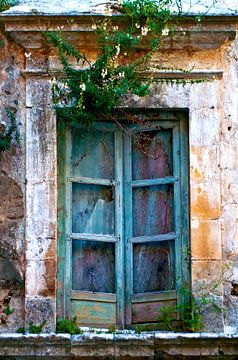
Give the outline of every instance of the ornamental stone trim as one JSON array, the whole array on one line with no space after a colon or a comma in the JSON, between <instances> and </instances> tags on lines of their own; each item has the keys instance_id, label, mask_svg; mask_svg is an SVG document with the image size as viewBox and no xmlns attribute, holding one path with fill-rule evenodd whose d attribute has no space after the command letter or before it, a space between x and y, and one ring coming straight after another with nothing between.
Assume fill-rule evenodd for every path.
<instances>
[{"instance_id":1,"label":"ornamental stone trim","mask_svg":"<svg viewBox=\"0 0 238 360\"><path fill-rule=\"evenodd\" d=\"M21 360L28 359L28 360L39 359L120 359L190 359L191 357L199 359L237 359L238 353L238 335L231 335L223 333L184 333L162 332L150 332L138 334L128 333L125 332L112 334L104 332L100 333L93 333L85 332L81 335L57 334L41 334L37 335L29 334L25 335L8 333L0 335L0 358L9 360L13 359Z\"/></svg>"}]
</instances>

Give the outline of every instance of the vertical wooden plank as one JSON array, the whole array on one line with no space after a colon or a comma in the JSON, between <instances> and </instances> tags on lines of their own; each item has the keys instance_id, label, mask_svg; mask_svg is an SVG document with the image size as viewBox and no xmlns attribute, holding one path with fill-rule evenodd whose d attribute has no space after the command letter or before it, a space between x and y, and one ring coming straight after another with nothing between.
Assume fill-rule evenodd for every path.
<instances>
[{"instance_id":1,"label":"vertical wooden plank","mask_svg":"<svg viewBox=\"0 0 238 360\"><path fill-rule=\"evenodd\" d=\"M58 121L57 124L57 175L58 199L57 208L58 212L57 223L57 315L59 318L64 317L65 313L65 281L64 277L65 271L65 205L65 182L66 178L65 173L65 148L66 144L65 137L65 125L63 121Z\"/></svg>"},{"instance_id":2,"label":"vertical wooden plank","mask_svg":"<svg viewBox=\"0 0 238 360\"><path fill-rule=\"evenodd\" d=\"M181 165L180 142L179 122L177 122L177 126L173 128L173 160L174 176L178 178L178 181L174 183L174 224L176 236L175 243L175 257L176 267L175 265L176 272L175 276L176 286L178 293L178 304L181 305L183 300L182 301L182 296L181 292L182 288L182 279L181 246L181 230L182 232L181 223L181 173L180 169Z\"/></svg>"},{"instance_id":3,"label":"vertical wooden plank","mask_svg":"<svg viewBox=\"0 0 238 360\"><path fill-rule=\"evenodd\" d=\"M118 128L115 132L115 174L116 178L115 197L115 234L120 237L120 241L116 245L116 272L117 294L117 323L121 328L125 328L125 320L124 316L125 308L125 295L124 288L125 284L124 271L124 232L123 234L124 226L124 209L123 204L124 200L123 191L123 134L122 130Z\"/></svg>"},{"instance_id":4,"label":"vertical wooden plank","mask_svg":"<svg viewBox=\"0 0 238 360\"><path fill-rule=\"evenodd\" d=\"M71 176L71 172L72 166L71 168L72 145L72 137L71 133L68 128L66 131L66 159L65 164L66 186L66 211L65 218L66 240L65 238L66 244L66 249L65 272L65 314L68 318L71 316L70 311L70 300L71 280L72 264L71 266L72 254L72 241L69 236L72 232L72 183L66 179Z\"/></svg>"},{"instance_id":5,"label":"vertical wooden plank","mask_svg":"<svg viewBox=\"0 0 238 360\"><path fill-rule=\"evenodd\" d=\"M180 113L180 128L181 140L180 144L181 162L181 206L183 214L181 221L182 234L181 235L181 249L183 276L183 284L189 291L191 288L190 254L189 249L189 231L190 227L189 214L190 213L189 208L189 150L188 127L188 119L186 113ZM184 302L188 303L190 300L189 292L188 290L184 296Z\"/></svg>"},{"instance_id":6,"label":"vertical wooden plank","mask_svg":"<svg viewBox=\"0 0 238 360\"><path fill-rule=\"evenodd\" d=\"M132 316L131 309L131 296L133 292L133 270L132 266L133 262L133 245L127 240L132 237L133 230L132 219L132 189L129 184L132 180L132 140L128 135L124 135L124 164L125 172L124 176L125 186L125 198L124 202L125 216L125 259L126 281L125 293L126 301L125 299L126 305L126 313L125 311L126 319L126 325L130 325Z\"/></svg>"}]
</instances>

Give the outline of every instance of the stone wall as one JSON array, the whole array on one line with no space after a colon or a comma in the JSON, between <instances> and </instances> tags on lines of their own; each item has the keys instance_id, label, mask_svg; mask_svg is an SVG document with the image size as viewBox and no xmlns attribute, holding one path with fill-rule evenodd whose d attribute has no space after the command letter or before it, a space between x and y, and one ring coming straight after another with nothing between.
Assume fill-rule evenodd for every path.
<instances>
[{"instance_id":1,"label":"stone wall","mask_svg":"<svg viewBox=\"0 0 238 360\"><path fill-rule=\"evenodd\" d=\"M237 22L228 22L199 24L195 26L190 23L181 24L179 41L169 40L164 46L163 50L152 60L156 63L160 63L162 67L194 69L189 76L190 80L194 78L209 79L209 81L195 84L177 85L161 84L155 80L150 96L143 99L135 97L128 99L124 106L154 108L187 109L189 113L190 198L191 256L192 290L198 299L205 292L219 311L215 311L215 307L210 305L204 311L205 329L215 331L238 332L238 292L237 288L238 280L238 162L237 158L238 136L238 116L237 112L238 90L238 44L234 36L237 30ZM10 17L4 19L6 32L11 39L0 53L1 76L0 81L1 92L0 97L1 110L6 106L16 108L21 138L20 144L13 147L9 153L1 154L0 165L0 197L3 201L0 210L0 331L13 331L25 322L26 327L30 320L38 324L46 320L45 331L54 331L56 318L57 217L56 118L51 105L50 80L50 70L60 71L56 54L44 41L41 31L51 21L43 18L40 22L20 20L14 24ZM68 31L72 25L74 32L79 31L74 37L75 44L80 39L84 52L95 58L90 42L82 30L81 22L68 25L67 18L59 21L66 24L64 31ZM4 311L7 307L16 309L12 314L5 316ZM58 27L55 18L52 26ZM1 115L4 119L3 109ZM201 34L196 37L196 32Z\"/></svg>"},{"instance_id":2,"label":"stone wall","mask_svg":"<svg viewBox=\"0 0 238 360\"><path fill-rule=\"evenodd\" d=\"M24 146L25 138L25 92L24 79L21 77L20 72L24 64L24 51L12 42L5 40L5 47L0 49L0 122L7 125L9 120L6 113L5 108L16 110L16 114L20 136L20 143L12 146L9 152L0 154L0 261L0 331L16 330L18 326L23 326L24 322L24 292L25 256L24 220L25 208L25 150ZM9 309L12 314L9 314Z\"/></svg>"}]
</instances>

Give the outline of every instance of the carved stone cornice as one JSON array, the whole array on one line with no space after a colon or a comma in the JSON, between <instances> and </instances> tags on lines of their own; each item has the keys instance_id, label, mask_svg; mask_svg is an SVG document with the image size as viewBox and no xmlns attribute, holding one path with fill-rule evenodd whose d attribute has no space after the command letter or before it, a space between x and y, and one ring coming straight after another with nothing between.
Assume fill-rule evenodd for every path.
<instances>
[{"instance_id":1,"label":"carved stone cornice","mask_svg":"<svg viewBox=\"0 0 238 360\"><path fill-rule=\"evenodd\" d=\"M63 16L21 15L20 16L12 15L0 14L0 20L7 35L18 44L27 49L39 49L47 46L43 32L46 31L55 31L60 29L67 39L73 44L80 48L95 48L97 44L95 34L92 28L92 23L98 19L98 15ZM217 22L217 17L208 19L207 17L202 23L196 23L190 18L184 18L180 24L175 29L173 35L164 37L161 49L168 50L184 50L188 49L191 51L210 50L219 48L223 44L228 41L234 40L236 35L236 23L235 18L230 17L230 22L225 17L222 22ZM120 24L120 16L116 15L112 17L114 22Z\"/></svg>"}]
</instances>

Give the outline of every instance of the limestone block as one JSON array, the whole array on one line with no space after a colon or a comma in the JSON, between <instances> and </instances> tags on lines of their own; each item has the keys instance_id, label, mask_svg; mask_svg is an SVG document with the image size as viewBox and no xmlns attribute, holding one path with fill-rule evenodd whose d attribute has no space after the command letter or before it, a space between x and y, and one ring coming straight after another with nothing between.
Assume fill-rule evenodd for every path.
<instances>
[{"instance_id":1,"label":"limestone block","mask_svg":"<svg viewBox=\"0 0 238 360\"><path fill-rule=\"evenodd\" d=\"M213 220L191 220L191 253L192 259L203 260L208 259L213 260L217 260L221 259L221 225L219 221Z\"/></svg>"},{"instance_id":2,"label":"limestone block","mask_svg":"<svg viewBox=\"0 0 238 360\"><path fill-rule=\"evenodd\" d=\"M201 358L200 357L201 350L200 348L200 344L195 343L192 340L192 344L187 342L183 344L183 340L177 339L171 342L171 340L163 341L162 342L159 338L155 338L155 359L183 359L190 358L191 354L196 358L197 357Z\"/></svg>"},{"instance_id":3,"label":"limestone block","mask_svg":"<svg viewBox=\"0 0 238 360\"><path fill-rule=\"evenodd\" d=\"M151 88L151 95L141 98L137 96L128 97L128 100L123 104L127 107L156 108L173 108L171 109L178 108L189 108L190 86L189 84L184 85L171 84L167 84L155 83Z\"/></svg>"},{"instance_id":4,"label":"limestone block","mask_svg":"<svg viewBox=\"0 0 238 360\"><path fill-rule=\"evenodd\" d=\"M56 148L56 144L54 144L45 138L43 141L39 141L29 144L27 148L26 165L27 169L26 178L29 184L32 183L37 183L42 182L46 180L56 180L56 154L55 156Z\"/></svg>"},{"instance_id":5,"label":"limestone block","mask_svg":"<svg viewBox=\"0 0 238 360\"><path fill-rule=\"evenodd\" d=\"M46 71L48 68L48 54L46 50L44 49L36 49L32 48L32 49L28 47L30 44L29 39L28 37L28 42L27 51L25 51L26 65L25 66L26 71ZM43 26L42 27L42 31L44 31ZM36 37L35 40L36 42Z\"/></svg>"},{"instance_id":6,"label":"limestone block","mask_svg":"<svg viewBox=\"0 0 238 360\"><path fill-rule=\"evenodd\" d=\"M219 80L215 80L211 82L204 82L196 84L191 86L190 105L190 107L194 110L196 109L200 111L200 110L204 111L204 113L203 120L201 117L201 121L202 121L206 118L206 114L205 112L209 110L210 109L217 109L219 106L219 90L220 82Z\"/></svg>"},{"instance_id":7,"label":"limestone block","mask_svg":"<svg viewBox=\"0 0 238 360\"><path fill-rule=\"evenodd\" d=\"M49 78L40 78L34 77L36 78L28 78L26 82L26 107L37 107L42 108L40 107L50 106L52 102L51 89L51 83Z\"/></svg>"},{"instance_id":8,"label":"limestone block","mask_svg":"<svg viewBox=\"0 0 238 360\"><path fill-rule=\"evenodd\" d=\"M154 338L152 334L131 335L127 334L115 334L114 338L115 344L115 358L121 359L125 358L125 359L129 358L138 359L154 359Z\"/></svg>"},{"instance_id":9,"label":"limestone block","mask_svg":"<svg viewBox=\"0 0 238 360\"><path fill-rule=\"evenodd\" d=\"M221 122L219 114L216 109L211 109L211 106L205 106L205 109L194 109L190 112L189 123L189 131L190 147L194 148L195 147L200 148L209 147L209 148L217 146L219 144L220 136L220 126ZM204 95L200 97L201 101L206 97Z\"/></svg>"},{"instance_id":10,"label":"limestone block","mask_svg":"<svg viewBox=\"0 0 238 360\"><path fill-rule=\"evenodd\" d=\"M38 183L30 185L30 183L27 187L26 201L27 211L27 217L26 222L27 220L26 231L27 229L26 241L30 243L31 233L30 223L28 223L28 218L33 219L40 221L47 221L52 222L56 224L56 212L57 214L56 205L56 186L54 182L41 182L43 183Z\"/></svg>"},{"instance_id":11,"label":"limestone block","mask_svg":"<svg viewBox=\"0 0 238 360\"><path fill-rule=\"evenodd\" d=\"M223 264L218 260L211 261L213 260L196 261L192 260L191 263L192 287L192 291L195 296L201 297L201 294L221 296L222 294L222 287L224 271Z\"/></svg>"},{"instance_id":12,"label":"limestone block","mask_svg":"<svg viewBox=\"0 0 238 360\"><path fill-rule=\"evenodd\" d=\"M26 295L29 296L55 297L56 287L56 260L46 259L44 261L28 260L26 266L26 279L25 281Z\"/></svg>"},{"instance_id":13,"label":"limestone block","mask_svg":"<svg viewBox=\"0 0 238 360\"><path fill-rule=\"evenodd\" d=\"M56 305L55 300L50 298L36 297L31 297L27 296L25 302L25 310L26 324L26 328L28 328L28 325L30 321L37 325L43 324L41 323L45 321L46 323L43 328L43 332L51 332L55 331L56 313Z\"/></svg>"},{"instance_id":14,"label":"limestone block","mask_svg":"<svg viewBox=\"0 0 238 360\"><path fill-rule=\"evenodd\" d=\"M238 135L237 138L231 136L229 137L228 137L226 142L224 141L224 137L222 138L221 147L221 161L220 163L222 171L227 170L232 170L237 171L238 167L238 159L237 155L238 151ZM228 131L227 131L227 132L231 133Z\"/></svg>"},{"instance_id":15,"label":"limestone block","mask_svg":"<svg viewBox=\"0 0 238 360\"><path fill-rule=\"evenodd\" d=\"M223 206L222 211L222 231L221 233L222 237L223 253L223 257L226 259L231 260L238 260L238 204L230 204Z\"/></svg>"},{"instance_id":16,"label":"limestone block","mask_svg":"<svg viewBox=\"0 0 238 360\"><path fill-rule=\"evenodd\" d=\"M57 251L56 246L56 224L47 220L43 221L39 221L29 217L28 222L28 229L31 229L29 241L26 247L26 258L29 260L34 260L55 259Z\"/></svg>"},{"instance_id":17,"label":"limestone block","mask_svg":"<svg viewBox=\"0 0 238 360\"><path fill-rule=\"evenodd\" d=\"M34 108L32 109L27 109L27 113L26 142L27 146L26 153L26 176L28 183L42 181L47 179L52 180L56 179L56 120L55 115L52 109L47 108L43 110Z\"/></svg>"},{"instance_id":18,"label":"limestone block","mask_svg":"<svg viewBox=\"0 0 238 360\"><path fill-rule=\"evenodd\" d=\"M220 185L219 152L218 146L207 147L203 145L198 147L190 145L190 181L191 211L191 219L201 219L205 220L212 219L219 219L221 210Z\"/></svg>"},{"instance_id":19,"label":"limestone block","mask_svg":"<svg viewBox=\"0 0 238 360\"><path fill-rule=\"evenodd\" d=\"M26 109L26 119L27 117L26 132L27 144L34 142L51 141L56 142L56 118L54 110L50 107L44 107L44 109L36 108L30 108Z\"/></svg>"},{"instance_id":20,"label":"limestone block","mask_svg":"<svg viewBox=\"0 0 238 360\"><path fill-rule=\"evenodd\" d=\"M3 333L0 338L0 353L1 359L3 355L11 358L17 356L17 359L45 359L51 359L53 360L70 358L70 351L71 345L70 336L66 334L59 334L61 335L52 334L48 335L44 334L37 335L31 334L24 335L20 334L15 334L7 333L4 337Z\"/></svg>"},{"instance_id":21,"label":"limestone block","mask_svg":"<svg viewBox=\"0 0 238 360\"><path fill-rule=\"evenodd\" d=\"M85 359L93 358L102 359L114 359L114 340L113 342L114 334L94 334L86 333L82 335L76 335L72 336L72 349L71 351L74 357Z\"/></svg>"},{"instance_id":22,"label":"limestone block","mask_svg":"<svg viewBox=\"0 0 238 360\"><path fill-rule=\"evenodd\" d=\"M190 190L191 198L191 219L196 220L216 220L220 218L221 209L220 206L220 187L218 183L214 183L211 181L204 183L194 183L191 178L191 186Z\"/></svg>"},{"instance_id":23,"label":"limestone block","mask_svg":"<svg viewBox=\"0 0 238 360\"><path fill-rule=\"evenodd\" d=\"M207 146L203 145L199 146L194 146L190 144L190 173L191 181L197 182L199 184L210 181L215 182L220 182L220 175L219 158L220 152L218 146ZM198 128L197 131L201 131Z\"/></svg>"},{"instance_id":24,"label":"limestone block","mask_svg":"<svg viewBox=\"0 0 238 360\"><path fill-rule=\"evenodd\" d=\"M227 115L227 111L222 117L221 130L221 146L222 152L221 167L224 167L233 168L233 162L231 166L229 163L230 159L232 161L237 161L237 159L234 155L237 150L238 129L238 125L237 118L238 120L238 115L237 111L233 111L234 107L230 109L228 109L229 113ZM233 155L232 156L232 157L228 159L226 158L226 154L227 152ZM237 164L237 162L234 163ZM226 164L228 163L229 165Z\"/></svg>"},{"instance_id":25,"label":"limestone block","mask_svg":"<svg viewBox=\"0 0 238 360\"><path fill-rule=\"evenodd\" d=\"M238 202L238 177L238 173L237 169L231 170L227 169L223 169L221 173L222 183L221 181L221 185L222 205L233 204L237 204Z\"/></svg>"}]
</instances>

